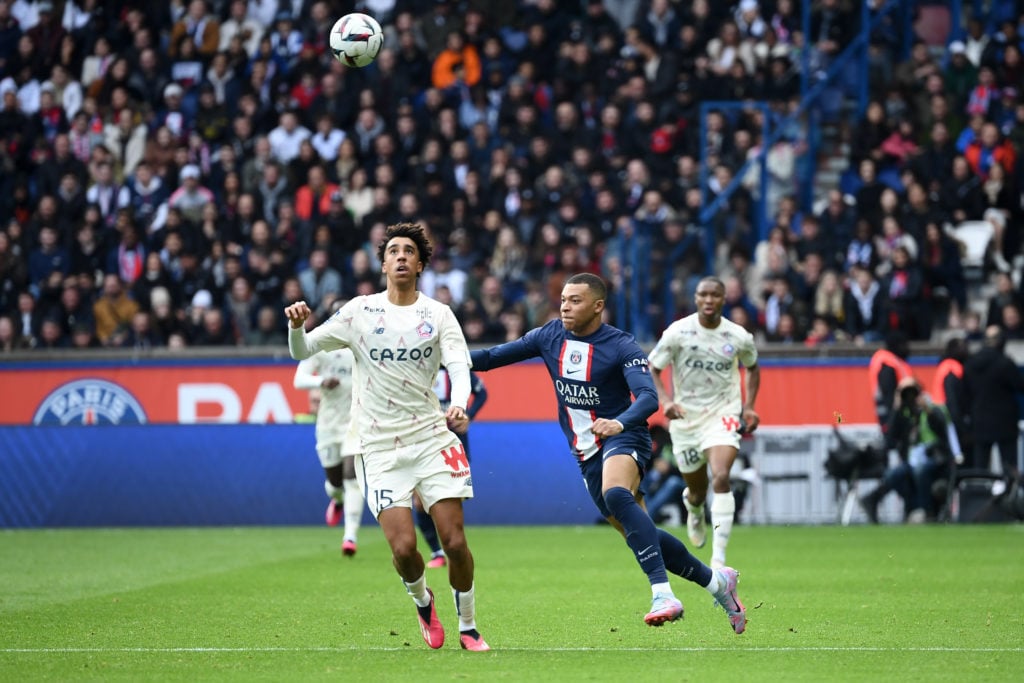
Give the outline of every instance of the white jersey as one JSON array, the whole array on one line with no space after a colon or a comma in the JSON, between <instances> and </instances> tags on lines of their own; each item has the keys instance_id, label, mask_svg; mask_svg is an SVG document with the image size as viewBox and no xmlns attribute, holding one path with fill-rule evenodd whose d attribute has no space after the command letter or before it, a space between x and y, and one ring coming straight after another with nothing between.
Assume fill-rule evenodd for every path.
<instances>
[{"instance_id":1,"label":"white jersey","mask_svg":"<svg viewBox=\"0 0 1024 683\"><path fill-rule=\"evenodd\" d=\"M354 355L348 348L328 352L321 352L300 362L296 370L294 383L296 388L309 389L319 388L321 392L321 400L317 414L315 430L318 447L343 443L348 430L351 416ZM330 378L334 378L340 381L336 387L329 389L321 386L321 381Z\"/></svg>"},{"instance_id":2,"label":"white jersey","mask_svg":"<svg viewBox=\"0 0 1024 683\"><path fill-rule=\"evenodd\" d=\"M671 323L648 357L652 365L661 369L672 365L673 383L673 401L681 406L689 416L698 419L705 416L716 420L725 415L739 415L742 409L742 398L738 363L742 362L746 368L757 364L758 353L752 335L739 325L723 318L717 328L709 329L701 326L696 313Z\"/></svg>"},{"instance_id":3,"label":"white jersey","mask_svg":"<svg viewBox=\"0 0 1024 683\"><path fill-rule=\"evenodd\" d=\"M448 306L419 293L416 303L408 306L397 306L388 301L386 292L354 298L330 318L308 334L300 334L302 329L293 331L288 341L293 350L306 345L304 357L317 351L349 347L354 355L353 411L356 416L352 428L358 438L358 449L362 454L391 450L423 441L448 431L445 418L433 389L434 382L441 364L470 363L468 347L458 322Z\"/></svg>"}]
</instances>

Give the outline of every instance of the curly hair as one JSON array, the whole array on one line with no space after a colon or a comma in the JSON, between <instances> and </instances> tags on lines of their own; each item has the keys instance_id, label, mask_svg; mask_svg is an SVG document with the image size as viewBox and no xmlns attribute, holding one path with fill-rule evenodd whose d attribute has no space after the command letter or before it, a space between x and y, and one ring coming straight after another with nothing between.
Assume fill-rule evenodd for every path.
<instances>
[{"instance_id":1,"label":"curly hair","mask_svg":"<svg viewBox=\"0 0 1024 683\"><path fill-rule=\"evenodd\" d=\"M419 257L424 269L428 266L433 252L433 248L421 224L404 222L392 225L387 228L383 239L378 246L377 252L379 261L383 262L387 245L394 237L405 237L411 239L416 245Z\"/></svg>"}]
</instances>

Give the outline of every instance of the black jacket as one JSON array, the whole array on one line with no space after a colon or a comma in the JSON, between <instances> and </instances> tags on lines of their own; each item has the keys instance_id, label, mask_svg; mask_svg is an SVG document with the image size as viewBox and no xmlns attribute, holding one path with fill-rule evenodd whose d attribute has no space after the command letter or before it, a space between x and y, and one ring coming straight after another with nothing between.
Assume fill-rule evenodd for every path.
<instances>
[{"instance_id":1,"label":"black jacket","mask_svg":"<svg viewBox=\"0 0 1024 683\"><path fill-rule=\"evenodd\" d=\"M1016 393L1024 391L1024 378L1011 358L998 349L985 347L970 357L966 363L964 373L964 403L970 417L970 428L975 439L987 442L1017 437L1019 413Z\"/></svg>"}]
</instances>

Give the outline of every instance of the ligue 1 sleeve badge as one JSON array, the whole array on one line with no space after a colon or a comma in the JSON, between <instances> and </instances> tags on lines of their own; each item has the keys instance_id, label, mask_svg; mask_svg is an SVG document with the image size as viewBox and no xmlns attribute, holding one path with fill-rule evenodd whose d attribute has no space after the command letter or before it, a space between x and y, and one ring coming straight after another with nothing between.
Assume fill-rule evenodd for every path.
<instances>
[{"instance_id":1,"label":"ligue 1 sleeve badge","mask_svg":"<svg viewBox=\"0 0 1024 683\"><path fill-rule=\"evenodd\" d=\"M54 390L41 402L33 417L33 425L80 425L141 424L147 423L147 417L140 403L131 393L114 383L99 379L79 379L62 385Z\"/></svg>"}]
</instances>

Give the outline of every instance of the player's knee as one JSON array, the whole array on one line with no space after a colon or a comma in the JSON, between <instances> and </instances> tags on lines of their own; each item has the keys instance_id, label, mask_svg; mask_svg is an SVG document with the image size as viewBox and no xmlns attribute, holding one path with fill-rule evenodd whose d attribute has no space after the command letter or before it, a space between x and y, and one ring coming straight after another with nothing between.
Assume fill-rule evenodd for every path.
<instances>
[{"instance_id":1,"label":"player's knee","mask_svg":"<svg viewBox=\"0 0 1024 683\"><path fill-rule=\"evenodd\" d=\"M417 552L416 541L415 535L407 536L392 540L391 547L394 560L396 566L404 565L412 561Z\"/></svg>"},{"instance_id":2,"label":"player's knee","mask_svg":"<svg viewBox=\"0 0 1024 683\"><path fill-rule=\"evenodd\" d=\"M731 486L730 481L730 473L727 469L726 471L713 473L712 478L712 484L713 490L717 493L722 493L730 491Z\"/></svg>"},{"instance_id":3,"label":"player's knee","mask_svg":"<svg viewBox=\"0 0 1024 683\"><path fill-rule=\"evenodd\" d=\"M635 504L634 494L624 487L617 486L604 491L603 496L606 505L613 516L618 517L632 504Z\"/></svg>"},{"instance_id":4,"label":"player's knee","mask_svg":"<svg viewBox=\"0 0 1024 683\"><path fill-rule=\"evenodd\" d=\"M457 562L460 559L467 557L469 552L468 545L465 534L460 530L440 538L442 546L449 560Z\"/></svg>"}]
</instances>

